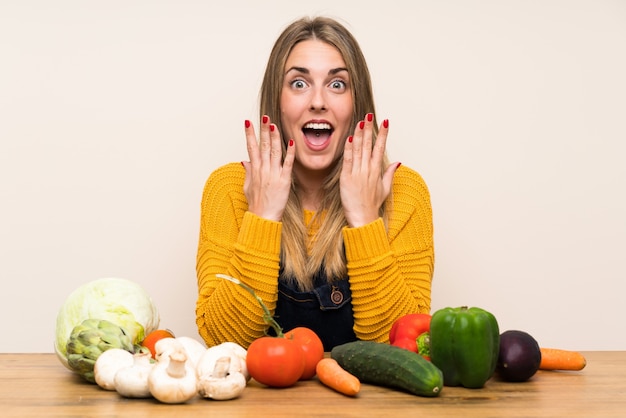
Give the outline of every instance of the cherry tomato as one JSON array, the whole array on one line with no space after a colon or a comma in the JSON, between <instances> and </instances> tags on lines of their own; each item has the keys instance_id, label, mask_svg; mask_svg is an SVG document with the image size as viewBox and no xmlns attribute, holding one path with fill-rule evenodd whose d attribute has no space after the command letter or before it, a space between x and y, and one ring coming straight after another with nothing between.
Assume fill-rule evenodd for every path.
<instances>
[{"instance_id":1,"label":"cherry tomato","mask_svg":"<svg viewBox=\"0 0 626 418\"><path fill-rule=\"evenodd\" d=\"M173 332L167 329L158 329L148 334L144 339L141 344L141 346L145 347L150 350L151 354L152 354L152 358L155 358L155 345L158 340L165 338L174 338Z\"/></svg>"},{"instance_id":2,"label":"cherry tomato","mask_svg":"<svg viewBox=\"0 0 626 418\"><path fill-rule=\"evenodd\" d=\"M286 338L291 339L295 342L300 345L304 353L305 361L305 368L300 380L309 380L315 376L317 363L324 357L324 349L322 341L314 331L305 327L297 327L284 334Z\"/></svg>"},{"instance_id":3,"label":"cherry tomato","mask_svg":"<svg viewBox=\"0 0 626 418\"><path fill-rule=\"evenodd\" d=\"M256 339L248 348L246 358L246 364L250 376L260 383L272 387L286 387L294 385L300 378L303 373L305 365L305 357L302 349L300 345L291 339L280 337L271 337L267 336Z\"/></svg>"}]
</instances>

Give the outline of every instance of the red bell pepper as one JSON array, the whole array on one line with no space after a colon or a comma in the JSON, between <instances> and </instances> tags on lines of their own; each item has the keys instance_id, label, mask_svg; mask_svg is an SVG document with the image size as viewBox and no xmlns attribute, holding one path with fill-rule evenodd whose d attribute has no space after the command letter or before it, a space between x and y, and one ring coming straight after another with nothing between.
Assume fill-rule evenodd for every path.
<instances>
[{"instance_id":1,"label":"red bell pepper","mask_svg":"<svg viewBox=\"0 0 626 418\"><path fill-rule=\"evenodd\" d=\"M400 347L419 354L428 359L429 359L429 336L431 315L415 313L405 315L397 319L392 326L389 336L390 344L394 346Z\"/></svg>"}]
</instances>

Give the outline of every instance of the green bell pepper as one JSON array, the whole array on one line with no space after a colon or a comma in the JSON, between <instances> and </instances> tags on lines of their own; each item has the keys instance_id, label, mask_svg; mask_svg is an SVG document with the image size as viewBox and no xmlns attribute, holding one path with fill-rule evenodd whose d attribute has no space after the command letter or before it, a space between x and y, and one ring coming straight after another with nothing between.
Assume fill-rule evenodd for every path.
<instances>
[{"instance_id":1,"label":"green bell pepper","mask_svg":"<svg viewBox=\"0 0 626 418\"><path fill-rule=\"evenodd\" d=\"M468 388L481 388L492 376L496 368L499 352L499 329L497 321L494 315L480 308L475 307L469 308L464 306L456 308L444 308L437 311L432 315L430 330L430 354L432 363L442 370L445 386L462 386Z\"/></svg>"}]
</instances>

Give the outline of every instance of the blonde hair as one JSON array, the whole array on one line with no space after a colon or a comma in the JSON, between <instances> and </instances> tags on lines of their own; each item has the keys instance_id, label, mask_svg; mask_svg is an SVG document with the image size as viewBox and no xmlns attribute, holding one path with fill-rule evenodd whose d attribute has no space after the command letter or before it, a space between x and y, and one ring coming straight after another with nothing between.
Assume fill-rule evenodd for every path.
<instances>
[{"instance_id":1,"label":"blonde hair","mask_svg":"<svg viewBox=\"0 0 626 418\"><path fill-rule=\"evenodd\" d=\"M293 179L291 191L282 219L281 255L282 277L296 282L301 290L311 290L314 286L314 277L322 267L328 282L346 278L347 270L342 231L347 224L341 202L339 184L342 156L340 156L324 184L322 201L312 222L317 222L319 226L318 234L309 238L308 227L305 223L301 204L297 192L297 181ZM369 70L363 54L355 38L344 26L335 20L325 17L301 18L287 26L275 43L269 57L260 93L260 114L269 116L282 133L280 98L284 79L284 70L287 59L294 46L299 42L311 39L321 40L336 48L344 59L350 78L353 107L351 132L366 113L375 113L375 108ZM288 138L283 138L283 157L285 153ZM381 215L385 219L385 205L382 206ZM374 138L377 133L377 124L374 120ZM388 163L385 157L384 166Z\"/></svg>"}]
</instances>

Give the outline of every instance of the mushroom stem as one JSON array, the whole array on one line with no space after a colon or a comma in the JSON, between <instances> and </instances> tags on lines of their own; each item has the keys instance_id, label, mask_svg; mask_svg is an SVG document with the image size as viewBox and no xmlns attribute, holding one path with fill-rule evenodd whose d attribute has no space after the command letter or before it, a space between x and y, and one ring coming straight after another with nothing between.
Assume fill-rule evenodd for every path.
<instances>
[{"instance_id":1,"label":"mushroom stem","mask_svg":"<svg viewBox=\"0 0 626 418\"><path fill-rule=\"evenodd\" d=\"M180 350L176 350L170 354L169 362L166 370L168 375L173 378L181 378L185 376L186 372L186 365L187 357L185 353Z\"/></svg>"}]
</instances>

